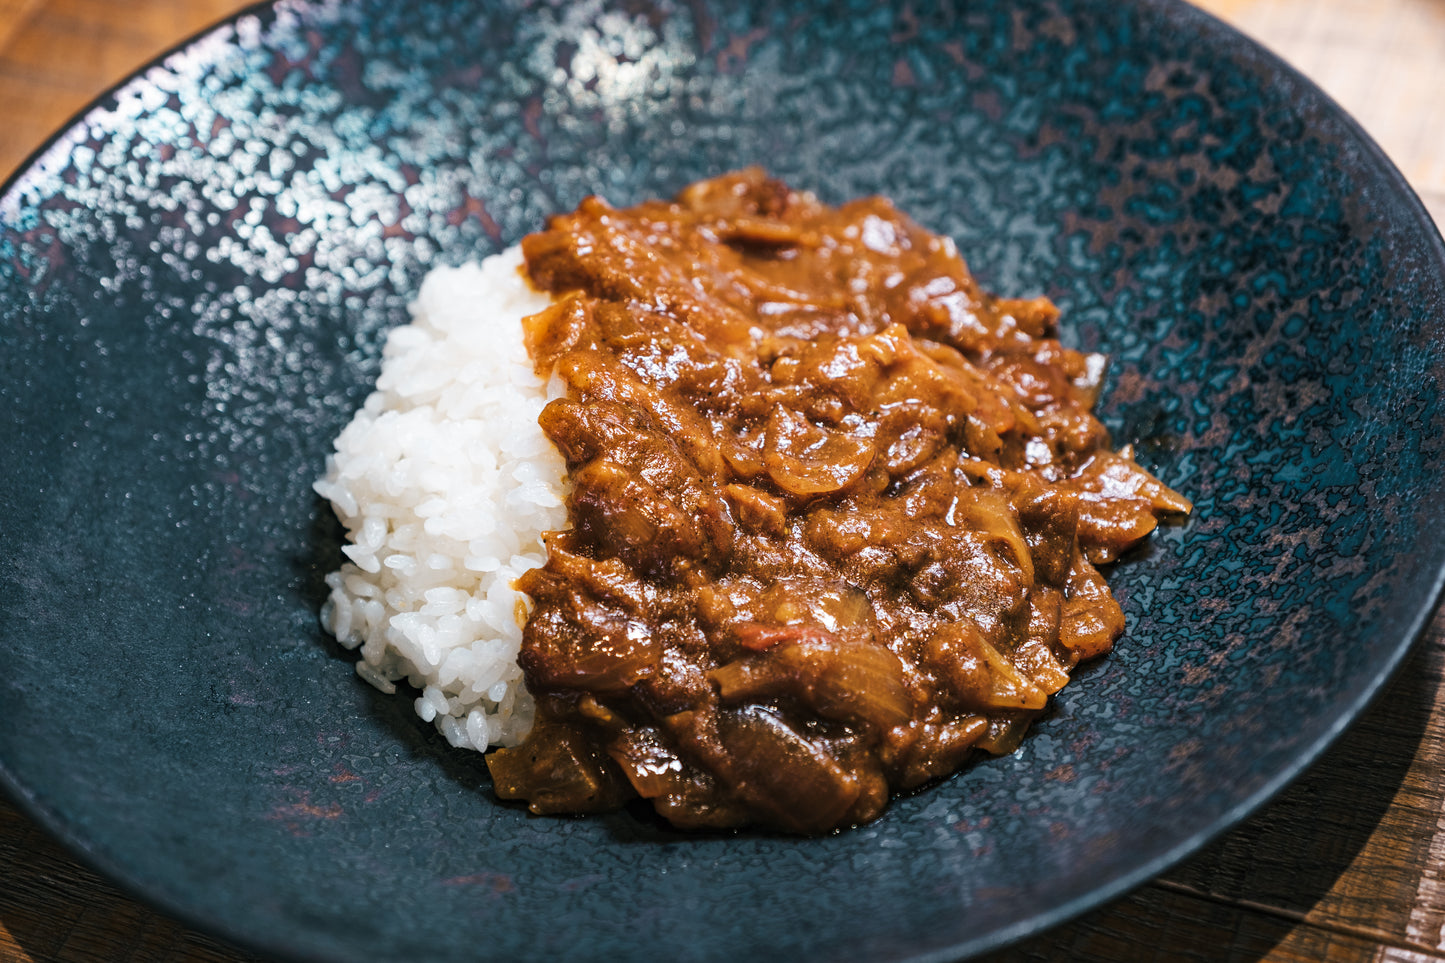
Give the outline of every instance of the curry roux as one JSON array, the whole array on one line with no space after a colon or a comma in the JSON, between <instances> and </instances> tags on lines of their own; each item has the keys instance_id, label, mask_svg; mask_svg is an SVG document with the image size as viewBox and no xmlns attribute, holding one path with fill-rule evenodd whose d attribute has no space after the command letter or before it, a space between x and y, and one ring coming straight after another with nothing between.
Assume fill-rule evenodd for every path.
<instances>
[{"instance_id":1,"label":"curry roux","mask_svg":"<svg viewBox=\"0 0 1445 963\"><path fill-rule=\"evenodd\" d=\"M542 813L610 810L639 795L679 828L759 826L819 833L878 817L891 794L951 773L976 750L1007 754L1080 661L1108 653L1125 620L1097 568L1146 536L1162 514L1190 512L1190 503L1137 465L1092 414L1105 359L1063 347L1055 336L1058 311L1048 299L1001 299L980 290L951 241L923 230L879 197L831 208L753 169L688 186L676 200L616 210L595 197L522 242L529 276L559 300L524 324L538 372L556 372L568 389L539 419L570 467L569 530L548 535L549 561L517 583L533 600L520 659L539 712L526 743L488 756L497 793Z\"/></svg>"}]
</instances>

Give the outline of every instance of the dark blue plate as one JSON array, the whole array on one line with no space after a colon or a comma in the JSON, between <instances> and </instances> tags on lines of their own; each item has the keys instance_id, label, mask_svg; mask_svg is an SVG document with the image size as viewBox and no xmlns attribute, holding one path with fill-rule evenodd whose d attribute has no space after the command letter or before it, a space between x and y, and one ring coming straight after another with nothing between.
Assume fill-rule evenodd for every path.
<instances>
[{"instance_id":1,"label":"dark blue plate","mask_svg":"<svg viewBox=\"0 0 1445 963\"><path fill-rule=\"evenodd\" d=\"M561 4L287 0L212 31L97 103L10 183L0 198L0 778L24 808L105 873L176 916L262 951L305 959L943 959L1000 945L1117 895L1182 857L1262 803L1315 757L1377 691L1420 630L1440 587L1445 285L1441 239L1402 180L1354 124L1296 73L1207 17L1177 2L973 2L936 16L867 3L596 2ZM884 191L929 227L953 235L988 287L1056 298L1072 342L1116 357L1102 413L1117 436L1199 507L1189 525L1163 531L1112 577L1131 624L1115 655L1081 674L1019 751L898 802L878 823L823 839L677 834L636 813L544 820L493 800L481 757L449 750L407 704L369 689L317 624L324 572L337 563L340 531L309 485L377 370L380 344L429 267L489 254L593 191L625 204L751 162L833 200Z\"/></svg>"}]
</instances>

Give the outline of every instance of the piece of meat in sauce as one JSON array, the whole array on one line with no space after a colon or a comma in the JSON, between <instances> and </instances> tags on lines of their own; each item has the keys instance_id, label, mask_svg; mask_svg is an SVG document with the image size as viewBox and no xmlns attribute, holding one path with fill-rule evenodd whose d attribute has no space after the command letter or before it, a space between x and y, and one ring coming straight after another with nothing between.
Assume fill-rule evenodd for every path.
<instances>
[{"instance_id":1,"label":"piece of meat in sauce","mask_svg":"<svg viewBox=\"0 0 1445 963\"><path fill-rule=\"evenodd\" d=\"M1159 516L1189 512L1190 504L1118 451L1091 412L1104 360L1063 347L1055 337L1057 311L1047 299L1007 300L980 291L951 242L921 229L879 197L831 208L752 169L692 185L675 200L616 210L594 197L522 243L532 283L559 296L556 305L524 323L538 371L556 371L569 393L546 408L540 422L570 466L569 530L549 536L549 562L518 582L533 600L520 659L539 712L526 743L488 756L497 793L542 813L602 811L640 795L679 828L762 826L811 834L877 818L892 794L955 771L975 750L1009 753L1079 661L1106 653L1123 629L1123 616L1097 569L1152 531Z\"/></svg>"}]
</instances>

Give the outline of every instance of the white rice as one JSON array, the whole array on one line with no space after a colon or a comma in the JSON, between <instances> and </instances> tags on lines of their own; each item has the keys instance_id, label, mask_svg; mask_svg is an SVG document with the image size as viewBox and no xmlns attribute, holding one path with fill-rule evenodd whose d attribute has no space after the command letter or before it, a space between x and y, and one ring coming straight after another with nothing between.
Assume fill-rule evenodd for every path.
<instances>
[{"instance_id":1,"label":"white rice","mask_svg":"<svg viewBox=\"0 0 1445 963\"><path fill-rule=\"evenodd\" d=\"M361 648L357 674L388 694L402 678L422 693L414 702L418 715L435 724L451 745L484 750L490 745L517 745L531 725L534 709L516 662L529 600L512 586L515 578L546 561L540 534L565 527L565 463L538 426L538 413L562 389L537 378L524 346L521 319L548 306L551 296L535 291L520 273L519 246L477 264L435 270L426 277L412 309L413 322L390 332L376 389L338 438L317 492L331 501L348 534L347 562L326 580L332 591L321 618L347 648Z\"/></svg>"}]
</instances>

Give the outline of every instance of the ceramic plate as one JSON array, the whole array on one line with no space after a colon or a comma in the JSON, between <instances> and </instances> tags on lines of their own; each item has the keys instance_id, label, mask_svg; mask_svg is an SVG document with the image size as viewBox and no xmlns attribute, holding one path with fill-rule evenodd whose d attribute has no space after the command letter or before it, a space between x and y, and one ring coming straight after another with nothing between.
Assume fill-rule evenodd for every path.
<instances>
[{"instance_id":1,"label":"ceramic plate","mask_svg":"<svg viewBox=\"0 0 1445 963\"><path fill-rule=\"evenodd\" d=\"M199 38L104 98L32 160L0 197L0 781L22 806L91 863L165 911L262 952L303 959L947 959L999 945L1117 895L1182 857L1265 801L1350 722L1400 660L1431 610L1442 572L1442 243L1420 205L1361 130L1315 89L1257 47L1181 3L973 2L937 14L871 3L575 2L296 2L260 8ZM339 563L340 529L309 485L378 371L380 347L429 267L491 254L594 191L624 205L753 162L831 201L878 191L957 243L987 287L1008 295L1047 294L1061 304L1068 341L1115 357L1101 413L1117 438L1198 506L1189 525L1163 530L1111 577L1130 624L1114 655L1080 675L1014 756L982 763L896 804L878 823L824 838L677 834L631 811L584 819L534 818L493 798L481 757L451 750L409 707L366 686L317 623L324 573Z\"/></svg>"}]
</instances>

